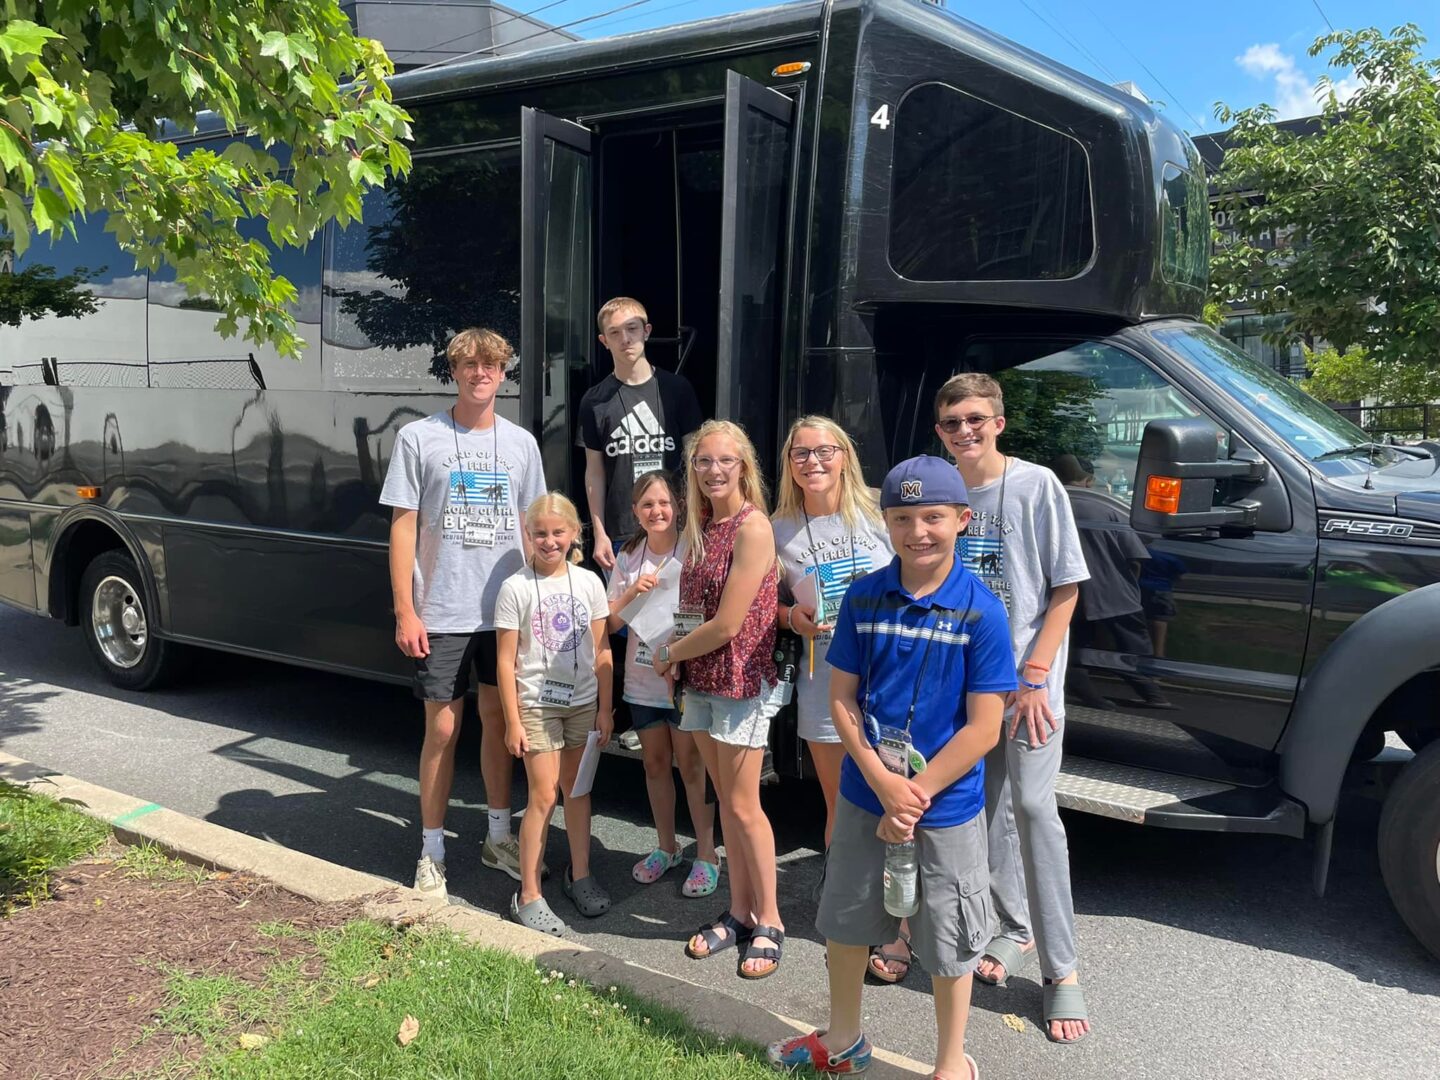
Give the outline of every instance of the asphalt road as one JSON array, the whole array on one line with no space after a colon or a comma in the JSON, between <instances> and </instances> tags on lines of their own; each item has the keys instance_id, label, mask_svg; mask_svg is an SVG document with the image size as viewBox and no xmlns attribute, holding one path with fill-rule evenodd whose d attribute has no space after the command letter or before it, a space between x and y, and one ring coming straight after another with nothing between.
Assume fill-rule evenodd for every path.
<instances>
[{"instance_id":1,"label":"asphalt road","mask_svg":"<svg viewBox=\"0 0 1440 1080\"><path fill-rule=\"evenodd\" d=\"M1051 1046L1041 1034L1038 974L1032 965L1003 990L977 986L969 1044L987 1077L1164 1078L1427 1080L1440 1077L1440 962L1421 950L1395 914L1381 885L1374 848L1378 802L1358 795L1343 804L1327 898L1312 896L1308 847L1286 840L1149 830L1085 816L1068 817L1082 970L1095 1032L1079 1046ZM386 877L409 882L418 848L415 772L419 708L402 689L217 654L200 655L187 679L174 689L145 695L117 692L99 677L76 630L0 607L0 750L238 830ZM632 882L628 868L653 843L639 762L607 757L596 785L595 867L616 900L611 913L592 922L581 919L554 887L551 902L587 944L694 981L707 982L786 1014L823 1025L826 1017L822 948L812 923L822 817L818 789L790 782L768 790L766 803L777 826L782 909L790 936L783 971L758 984L736 978L733 956L695 963L682 955L682 939L721 905L681 898L678 873L648 888ZM451 894L490 911L506 910L512 884L478 862L486 822L478 766L478 731L472 719L462 746L448 840ZM926 976L917 968L904 985L866 990L867 1024L877 1043L924 1060L934 1052L933 1017ZM553 868L564 866L564 836L555 829L547 856ZM1002 1021L1007 1014L1025 1021L1019 1033Z\"/></svg>"}]
</instances>

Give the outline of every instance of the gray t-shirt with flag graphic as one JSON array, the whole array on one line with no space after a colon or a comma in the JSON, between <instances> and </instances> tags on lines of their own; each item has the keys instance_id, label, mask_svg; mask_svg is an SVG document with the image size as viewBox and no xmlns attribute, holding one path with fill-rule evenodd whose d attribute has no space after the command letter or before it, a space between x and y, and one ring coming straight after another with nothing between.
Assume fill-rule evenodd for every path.
<instances>
[{"instance_id":1,"label":"gray t-shirt with flag graphic","mask_svg":"<svg viewBox=\"0 0 1440 1080\"><path fill-rule=\"evenodd\" d=\"M1054 472L1017 458L1008 458L1004 478L968 490L973 517L967 531L957 540L957 552L966 566L1000 598L1008 612L1017 667L1028 655L1043 624L1054 587L1087 580L1089 575L1069 499ZM1069 645L1068 632L1047 677L1051 710L1058 719L1064 715L1064 688Z\"/></svg>"},{"instance_id":2,"label":"gray t-shirt with flag graphic","mask_svg":"<svg viewBox=\"0 0 1440 1080\"><path fill-rule=\"evenodd\" d=\"M497 415L494 426L484 430L459 430L446 410L402 427L390 460L380 499L382 505L418 511L413 604L428 633L470 633L494 628L495 603L504 580L524 567L522 534L524 510L546 490L541 457L535 438L517 425Z\"/></svg>"}]
</instances>

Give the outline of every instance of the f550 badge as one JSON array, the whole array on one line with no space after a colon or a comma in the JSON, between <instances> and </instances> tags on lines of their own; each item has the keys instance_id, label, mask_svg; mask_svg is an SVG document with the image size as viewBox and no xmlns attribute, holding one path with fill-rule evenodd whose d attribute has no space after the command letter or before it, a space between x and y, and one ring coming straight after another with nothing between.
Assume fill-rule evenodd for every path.
<instances>
[{"instance_id":1,"label":"f550 badge","mask_svg":"<svg viewBox=\"0 0 1440 1080\"><path fill-rule=\"evenodd\" d=\"M1413 526L1405 523L1331 518L1325 523L1323 532L1327 533L1342 532L1350 536L1371 536L1405 538L1410 537L1413 532Z\"/></svg>"}]
</instances>

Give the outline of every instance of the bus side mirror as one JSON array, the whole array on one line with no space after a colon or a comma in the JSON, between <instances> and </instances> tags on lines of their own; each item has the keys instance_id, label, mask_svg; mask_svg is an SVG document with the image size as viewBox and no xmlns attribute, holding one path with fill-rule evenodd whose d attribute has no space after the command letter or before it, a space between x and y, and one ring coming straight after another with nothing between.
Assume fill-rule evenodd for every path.
<instances>
[{"instance_id":1,"label":"bus side mirror","mask_svg":"<svg viewBox=\"0 0 1440 1080\"><path fill-rule=\"evenodd\" d=\"M1218 459L1223 433L1206 419L1156 419L1147 423L1141 441L1131 513L1131 526L1142 532L1168 534L1203 532L1225 528L1254 528L1260 504L1250 499L1215 506L1216 482L1225 478L1257 482L1264 480L1269 472L1267 462Z\"/></svg>"}]
</instances>

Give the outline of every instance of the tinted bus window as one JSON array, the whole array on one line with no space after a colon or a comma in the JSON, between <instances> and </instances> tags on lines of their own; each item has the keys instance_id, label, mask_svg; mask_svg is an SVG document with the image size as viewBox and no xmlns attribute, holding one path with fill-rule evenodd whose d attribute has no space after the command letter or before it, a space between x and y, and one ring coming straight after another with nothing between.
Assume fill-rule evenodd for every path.
<instances>
[{"instance_id":1,"label":"tinted bus window","mask_svg":"<svg viewBox=\"0 0 1440 1080\"><path fill-rule=\"evenodd\" d=\"M1204 290L1207 286L1210 220L1206 185L1196 173L1167 162L1162 175L1162 269L1165 279L1173 283Z\"/></svg>"},{"instance_id":2,"label":"tinted bus window","mask_svg":"<svg viewBox=\"0 0 1440 1080\"><path fill-rule=\"evenodd\" d=\"M1086 268L1094 252L1091 191L1085 150L1074 139L943 84L930 82L914 89L904 98L896 116L889 244L890 263L897 273L913 280L950 281L1036 280L1074 277Z\"/></svg>"},{"instance_id":3,"label":"tinted bus window","mask_svg":"<svg viewBox=\"0 0 1440 1080\"><path fill-rule=\"evenodd\" d=\"M61 386L146 386L146 337L144 311L146 275L105 230L105 214L93 214L86 220L75 219L77 237L51 242L37 237L23 255L8 257L0 272L31 275L33 289L60 289L59 282L72 274L81 281L70 288L90 293L96 301L96 312L78 317L47 314L35 319L22 319L18 327L0 326L0 373L0 380L18 384L43 382L41 358L52 358ZM54 299L63 310L66 299L57 292Z\"/></svg>"},{"instance_id":4,"label":"tinted bus window","mask_svg":"<svg viewBox=\"0 0 1440 1080\"><path fill-rule=\"evenodd\" d=\"M438 375L449 376L443 348L454 331L476 324L501 332L518 350L520 314L520 151L515 145L416 160L411 175L383 191L371 191L364 204L363 223L331 231L325 262L324 358L328 385L340 388L436 391Z\"/></svg>"}]
</instances>

